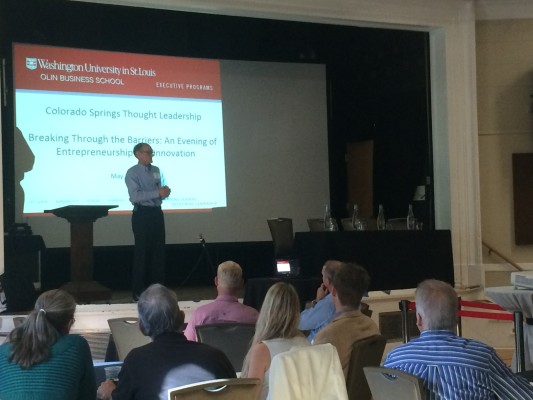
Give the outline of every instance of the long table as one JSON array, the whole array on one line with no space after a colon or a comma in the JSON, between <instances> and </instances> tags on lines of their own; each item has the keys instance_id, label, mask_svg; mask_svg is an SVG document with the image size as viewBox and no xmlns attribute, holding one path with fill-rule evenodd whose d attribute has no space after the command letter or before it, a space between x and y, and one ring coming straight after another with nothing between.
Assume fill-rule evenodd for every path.
<instances>
[{"instance_id":1,"label":"long table","mask_svg":"<svg viewBox=\"0 0 533 400\"><path fill-rule=\"evenodd\" d=\"M451 234L449 230L424 231L348 231L326 232L295 232L295 252L299 262L301 276L312 277L320 276L322 267L325 261L329 259L335 259L348 262L356 262L367 269L371 277L371 283L370 290L386 290L413 288L423 279L434 278L454 284L454 276Z\"/></svg>"}]
</instances>

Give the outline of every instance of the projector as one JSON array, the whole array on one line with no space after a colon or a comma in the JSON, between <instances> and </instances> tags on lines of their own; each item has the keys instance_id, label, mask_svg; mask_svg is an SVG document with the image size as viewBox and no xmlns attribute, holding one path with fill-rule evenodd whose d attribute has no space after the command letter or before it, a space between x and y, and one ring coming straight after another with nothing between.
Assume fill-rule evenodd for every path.
<instances>
[{"instance_id":1,"label":"projector","mask_svg":"<svg viewBox=\"0 0 533 400\"><path fill-rule=\"evenodd\" d=\"M520 272L512 272L511 275L511 285L512 285L516 288L518 288L533 289L533 271L522 271Z\"/></svg>"}]
</instances>

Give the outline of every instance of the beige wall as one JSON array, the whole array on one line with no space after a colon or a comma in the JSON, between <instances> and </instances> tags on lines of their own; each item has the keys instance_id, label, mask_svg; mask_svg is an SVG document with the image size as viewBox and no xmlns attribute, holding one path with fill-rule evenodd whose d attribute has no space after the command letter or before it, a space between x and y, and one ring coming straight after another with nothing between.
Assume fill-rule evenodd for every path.
<instances>
[{"instance_id":1,"label":"beige wall","mask_svg":"<svg viewBox=\"0 0 533 400\"><path fill-rule=\"evenodd\" d=\"M477 20L476 31L477 86L478 110L481 215L482 239L525 268L533 268L533 245L515 246L514 239L513 191L512 180L512 153L520 153L533 152L533 98L529 97L533 94L533 19ZM483 263L501 263L501 260L484 252Z\"/></svg>"}]
</instances>

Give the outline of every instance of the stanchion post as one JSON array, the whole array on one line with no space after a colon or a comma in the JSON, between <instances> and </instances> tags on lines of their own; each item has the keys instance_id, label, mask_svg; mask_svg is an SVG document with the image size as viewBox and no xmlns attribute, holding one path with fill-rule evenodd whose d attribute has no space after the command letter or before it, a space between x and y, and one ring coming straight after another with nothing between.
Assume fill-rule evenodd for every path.
<instances>
[{"instance_id":1,"label":"stanchion post","mask_svg":"<svg viewBox=\"0 0 533 400\"><path fill-rule=\"evenodd\" d=\"M402 332L403 342L406 343L410 340L409 328L408 317L409 317L408 313L408 309L409 301L407 300L401 300L399 306L400 306L402 321Z\"/></svg>"},{"instance_id":2,"label":"stanchion post","mask_svg":"<svg viewBox=\"0 0 533 400\"><path fill-rule=\"evenodd\" d=\"M523 315L521 311L515 311L514 314L515 343L516 355L516 373L525 371L525 360L524 343L523 320Z\"/></svg>"}]
</instances>

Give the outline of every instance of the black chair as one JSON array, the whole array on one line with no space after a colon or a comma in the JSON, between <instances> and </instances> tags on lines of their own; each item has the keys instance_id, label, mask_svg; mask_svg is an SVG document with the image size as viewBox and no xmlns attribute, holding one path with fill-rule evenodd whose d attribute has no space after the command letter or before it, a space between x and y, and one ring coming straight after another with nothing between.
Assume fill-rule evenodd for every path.
<instances>
[{"instance_id":1,"label":"black chair","mask_svg":"<svg viewBox=\"0 0 533 400\"><path fill-rule=\"evenodd\" d=\"M318 232L325 231L325 223L323 218L310 218L306 220L309 228L309 231L314 232Z\"/></svg>"},{"instance_id":2,"label":"black chair","mask_svg":"<svg viewBox=\"0 0 533 400\"><path fill-rule=\"evenodd\" d=\"M227 323L220 323L200 325L195 327L197 336L199 342L205 343L221 350L228 358L237 372L241 371L244 359L250 347L251 342L255 333L255 324L233 323L229 322Z\"/></svg>"},{"instance_id":3,"label":"black chair","mask_svg":"<svg viewBox=\"0 0 533 400\"><path fill-rule=\"evenodd\" d=\"M274 255L275 259L289 259L292 257L294 240L292 219L288 218L273 218L267 220L268 225L271 233L274 247Z\"/></svg>"},{"instance_id":4,"label":"black chair","mask_svg":"<svg viewBox=\"0 0 533 400\"><path fill-rule=\"evenodd\" d=\"M526 371L518 372L515 374L523 377L531 383L533 382L533 370L528 370Z\"/></svg>"},{"instance_id":5,"label":"black chair","mask_svg":"<svg viewBox=\"0 0 533 400\"><path fill-rule=\"evenodd\" d=\"M348 218L342 218L341 220L341 224L344 232L345 231L352 231L356 230L353 225L352 222L352 218L350 217L346 217Z\"/></svg>"},{"instance_id":6,"label":"black chair","mask_svg":"<svg viewBox=\"0 0 533 400\"><path fill-rule=\"evenodd\" d=\"M408 229L407 224L407 218L394 218L387 220L387 229L390 230L406 230Z\"/></svg>"},{"instance_id":7,"label":"black chair","mask_svg":"<svg viewBox=\"0 0 533 400\"><path fill-rule=\"evenodd\" d=\"M372 396L363 368L370 366L380 366L387 340L383 335L376 335L365 339L360 340L353 344L352 350L346 382L349 400L370 400Z\"/></svg>"},{"instance_id":8,"label":"black chair","mask_svg":"<svg viewBox=\"0 0 533 400\"><path fill-rule=\"evenodd\" d=\"M121 317L123 318L118 318L108 319L108 323L115 343L119 361L123 361L129 352L133 349L144 345L150 343L151 339L149 337L142 334L138 327L138 318Z\"/></svg>"}]
</instances>

